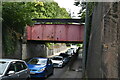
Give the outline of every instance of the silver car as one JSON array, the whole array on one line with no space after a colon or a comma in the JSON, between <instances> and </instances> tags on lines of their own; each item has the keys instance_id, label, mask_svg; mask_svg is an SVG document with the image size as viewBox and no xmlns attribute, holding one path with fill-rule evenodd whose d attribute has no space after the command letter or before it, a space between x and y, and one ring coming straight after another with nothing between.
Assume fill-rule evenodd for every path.
<instances>
[{"instance_id":1,"label":"silver car","mask_svg":"<svg viewBox=\"0 0 120 80\"><path fill-rule=\"evenodd\" d=\"M25 80L29 78L30 78L30 70L29 70L27 65L26 65L25 61L21 60L11 59L0 59L0 80L7 80L12 79L17 80L17 79L21 80Z\"/></svg>"},{"instance_id":2,"label":"silver car","mask_svg":"<svg viewBox=\"0 0 120 80\"><path fill-rule=\"evenodd\" d=\"M63 67L65 65L64 60L62 56L53 56L55 57L51 58L52 64L53 62L53 67Z\"/></svg>"}]
</instances>

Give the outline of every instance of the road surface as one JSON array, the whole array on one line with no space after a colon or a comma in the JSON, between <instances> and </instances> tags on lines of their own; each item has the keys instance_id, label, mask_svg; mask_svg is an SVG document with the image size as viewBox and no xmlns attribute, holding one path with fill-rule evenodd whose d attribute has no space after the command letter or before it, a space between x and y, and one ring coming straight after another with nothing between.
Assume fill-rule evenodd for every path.
<instances>
[{"instance_id":1,"label":"road surface","mask_svg":"<svg viewBox=\"0 0 120 80\"><path fill-rule=\"evenodd\" d=\"M82 61L79 56L78 59L77 58L73 65L72 70L69 70L69 63L62 68L54 68L54 74L48 77L49 78L45 80L53 80L60 79L61 77L62 80L70 78L70 79L77 80L81 78L82 78L82 67L81 69L82 63L81 65Z\"/></svg>"}]
</instances>

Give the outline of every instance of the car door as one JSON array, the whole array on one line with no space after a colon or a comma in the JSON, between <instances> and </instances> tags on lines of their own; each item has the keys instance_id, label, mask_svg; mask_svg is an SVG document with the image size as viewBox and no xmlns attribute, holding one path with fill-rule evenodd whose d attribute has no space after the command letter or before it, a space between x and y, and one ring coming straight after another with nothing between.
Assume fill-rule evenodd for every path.
<instances>
[{"instance_id":1,"label":"car door","mask_svg":"<svg viewBox=\"0 0 120 80\"><path fill-rule=\"evenodd\" d=\"M53 65L51 60L49 59L48 58L47 64L48 74L51 74L53 71Z\"/></svg>"},{"instance_id":2,"label":"car door","mask_svg":"<svg viewBox=\"0 0 120 80\"><path fill-rule=\"evenodd\" d=\"M4 80L8 80L12 78L17 80L19 78L19 74L17 72L16 74L15 63L13 62L11 62L10 65L9 65L4 77L3 78ZM11 71L15 71L14 72L13 74L7 74Z\"/></svg>"},{"instance_id":3,"label":"car door","mask_svg":"<svg viewBox=\"0 0 120 80\"><path fill-rule=\"evenodd\" d=\"M16 73L20 74L19 75L19 78L25 79L29 77L29 73L27 67L24 62L22 62L18 61L18 63L17 61L15 65L16 67Z\"/></svg>"}]
</instances>

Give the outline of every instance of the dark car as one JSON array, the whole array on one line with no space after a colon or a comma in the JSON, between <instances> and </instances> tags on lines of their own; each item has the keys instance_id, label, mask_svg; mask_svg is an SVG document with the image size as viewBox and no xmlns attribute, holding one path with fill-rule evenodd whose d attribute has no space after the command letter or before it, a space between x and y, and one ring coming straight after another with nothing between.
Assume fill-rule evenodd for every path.
<instances>
[{"instance_id":1,"label":"dark car","mask_svg":"<svg viewBox=\"0 0 120 80\"><path fill-rule=\"evenodd\" d=\"M69 55L69 57L72 57L74 53L72 49L68 49L65 53Z\"/></svg>"},{"instance_id":2,"label":"dark car","mask_svg":"<svg viewBox=\"0 0 120 80\"><path fill-rule=\"evenodd\" d=\"M11 78L15 80L20 79L18 80L22 79L20 80L25 80L30 78L30 71L27 66L26 62L22 60L10 59L0 59L0 80L9 80L10 79L11 80Z\"/></svg>"},{"instance_id":3,"label":"dark car","mask_svg":"<svg viewBox=\"0 0 120 80\"><path fill-rule=\"evenodd\" d=\"M30 70L31 79L32 78L46 78L50 75L53 74L54 70L52 62L49 58L32 58L31 60L30 58L30 62L29 60L27 64Z\"/></svg>"},{"instance_id":4,"label":"dark car","mask_svg":"<svg viewBox=\"0 0 120 80\"><path fill-rule=\"evenodd\" d=\"M63 62L66 64L69 62L70 58L68 54L64 53L61 53L58 55L63 57Z\"/></svg>"},{"instance_id":5,"label":"dark car","mask_svg":"<svg viewBox=\"0 0 120 80\"><path fill-rule=\"evenodd\" d=\"M74 51L72 52L75 53L77 52L77 48L69 48Z\"/></svg>"}]
</instances>

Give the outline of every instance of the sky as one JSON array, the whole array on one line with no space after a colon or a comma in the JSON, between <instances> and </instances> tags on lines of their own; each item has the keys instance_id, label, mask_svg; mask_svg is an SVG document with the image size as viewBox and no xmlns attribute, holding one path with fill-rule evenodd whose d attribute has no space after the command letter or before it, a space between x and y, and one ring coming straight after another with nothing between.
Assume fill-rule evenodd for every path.
<instances>
[{"instance_id":1,"label":"sky","mask_svg":"<svg viewBox=\"0 0 120 80\"><path fill-rule=\"evenodd\" d=\"M80 11L81 7L78 7L74 5L75 0L55 0L53 1L57 2L60 7L65 8L67 8L65 9L69 12L70 11L72 15L71 14L71 18L73 16L77 16L75 17L72 18L79 18L77 17L79 15L77 13Z\"/></svg>"}]
</instances>

